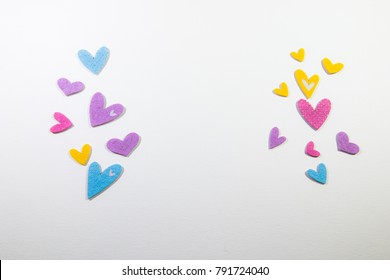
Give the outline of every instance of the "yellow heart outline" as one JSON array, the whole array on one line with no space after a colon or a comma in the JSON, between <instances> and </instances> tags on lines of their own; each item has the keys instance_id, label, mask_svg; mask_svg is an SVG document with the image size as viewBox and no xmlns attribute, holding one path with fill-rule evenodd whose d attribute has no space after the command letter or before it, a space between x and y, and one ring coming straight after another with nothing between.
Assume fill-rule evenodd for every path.
<instances>
[{"instance_id":1,"label":"yellow heart outline","mask_svg":"<svg viewBox=\"0 0 390 280\"><path fill-rule=\"evenodd\" d=\"M339 63L332 63L330 59L329 58L325 58L321 60L322 66L326 73L330 75L337 73L342 70L344 66L343 63L337 62Z\"/></svg>"},{"instance_id":2,"label":"yellow heart outline","mask_svg":"<svg viewBox=\"0 0 390 280\"><path fill-rule=\"evenodd\" d=\"M305 50L302 48L301 48L296 52L292 52L290 53L291 57L299 62L302 62L304 59L305 54Z\"/></svg>"},{"instance_id":3,"label":"yellow heart outline","mask_svg":"<svg viewBox=\"0 0 390 280\"><path fill-rule=\"evenodd\" d=\"M77 150L73 148L69 151L70 154L73 159L80 164L85 166L88 163L92 150L91 146L88 144L84 144L80 152Z\"/></svg>"},{"instance_id":4,"label":"yellow heart outline","mask_svg":"<svg viewBox=\"0 0 390 280\"><path fill-rule=\"evenodd\" d=\"M294 74L295 78L298 85L301 90L308 100L312 95L317 87L319 80L319 76L316 74L308 78L306 74L303 70L299 69L294 72ZM304 81L305 81L307 85L311 85L313 82L314 84L309 90L304 83Z\"/></svg>"},{"instance_id":5,"label":"yellow heart outline","mask_svg":"<svg viewBox=\"0 0 390 280\"><path fill-rule=\"evenodd\" d=\"M273 91L275 94L283 97L287 97L288 95L288 87L286 83L284 82L282 82L279 86L279 88L275 88Z\"/></svg>"}]
</instances>

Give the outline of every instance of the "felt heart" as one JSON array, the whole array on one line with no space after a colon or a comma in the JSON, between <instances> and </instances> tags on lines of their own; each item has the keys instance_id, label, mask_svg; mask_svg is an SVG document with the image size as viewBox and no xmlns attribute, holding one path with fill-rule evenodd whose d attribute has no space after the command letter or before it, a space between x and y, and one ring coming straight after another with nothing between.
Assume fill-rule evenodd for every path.
<instances>
[{"instance_id":1,"label":"felt heart","mask_svg":"<svg viewBox=\"0 0 390 280\"><path fill-rule=\"evenodd\" d=\"M88 199L92 198L99 194L106 189L116 181L121 175L123 171L123 167L119 164L115 164L110 166L102 172L100 166L97 162L93 162L89 167L88 174Z\"/></svg>"},{"instance_id":2,"label":"felt heart","mask_svg":"<svg viewBox=\"0 0 390 280\"><path fill-rule=\"evenodd\" d=\"M311 97L315 90L318 84L319 80L319 76L317 75L313 75L312 77L308 78L306 74L303 70L297 69L294 73L296 81L299 87L303 93L306 97L308 99Z\"/></svg>"},{"instance_id":3,"label":"felt heart","mask_svg":"<svg viewBox=\"0 0 390 280\"><path fill-rule=\"evenodd\" d=\"M82 148L81 152L75 149L71 149L70 152L71 157L77 162L85 166L87 163L90 157L91 153L91 147L89 144L85 144Z\"/></svg>"},{"instance_id":4,"label":"felt heart","mask_svg":"<svg viewBox=\"0 0 390 280\"><path fill-rule=\"evenodd\" d=\"M125 140L115 139L117 138L110 139L107 143L107 147L111 152L125 156L129 156L131 152L135 149L139 142L140 138L138 134L136 133L130 133L123 139Z\"/></svg>"},{"instance_id":5,"label":"felt heart","mask_svg":"<svg viewBox=\"0 0 390 280\"><path fill-rule=\"evenodd\" d=\"M331 108L331 104L330 100L326 99L322 99L317 105L315 111L313 108L310 104L310 103L303 99L300 99L297 103L297 107L299 112L303 118L314 130L318 130L323 124L327 118L330 112Z\"/></svg>"},{"instance_id":6,"label":"felt heart","mask_svg":"<svg viewBox=\"0 0 390 280\"><path fill-rule=\"evenodd\" d=\"M272 91L276 94L280 96L287 97L288 95L288 87L286 83L284 82L281 83L279 88L276 88Z\"/></svg>"},{"instance_id":7,"label":"felt heart","mask_svg":"<svg viewBox=\"0 0 390 280\"><path fill-rule=\"evenodd\" d=\"M301 48L297 51L299 52L291 52L290 54L292 57L293 58L298 61L301 62L305 59L304 58L305 52L303 48Z\"/></svg>"},{"instance_id":8,"label":"felt heart","mask_svg":"<svg viewBox=\"0 0 390 280\"><path fill-rule=\"evenodd\" d=\"M279 129L276 127L275 127L271 129L269 137L269 149L272 149L280 145L286 141L286 137L283 136L279 137Z\"/></svg>"},{"instance_id":9,"label":"felt heart","mask_svg":"<svg viewBox=\"0 0 390 280\"><path fill-rule=\"evenodd\" d=\"M325 71L329 74L334 74L342 70L344 66L342 63L335 63L333 64L328 58L324 58L322 61L322 65Z\"/></svg>"},{"instance_id":10,"label":"felt heart","mask_svg":"<svg viewBox=\"0 0 390 280\"><path fill-rule=\"evenodd\" d=\"M78 81L72 83L68 80L65 78L60 78L57 82L58 85L65 95L71 95L82 91L85 87L83 83Z\"/></svg>"},{"instance_id":11,"label":"felt heart","mask_svg":"<svg viewBox=\"0 0 390 280\"><path fill-rule=\"evenodd\" d=\"M94 57L86 50L81 50L78 52L78 56L83 65L93 73L97 75L100 73L108 61L110 52L109 53L109 49L105 47L101 47L96 53L95 57Z\"/></svg>"},{"instance_id":12,"label":"felt heart","mask_svg":"<svg viewBox=\"0 0 390 280\"><path fill-rule=\"evenodd\" d=\"M356 144L349 142L349 138L347 134L344 132L340 132L336 135L336 139L338 150L352 155L353 155L357 154L360 150L359 146Z\"/></svg>"},{"instance_id":13,"label":"felt heart","mask_svg":"<svg viewBox=\"0 0 390 280\"><path fill-rule=\"evenodd\" d=\"M310 156L315 157L316 157L320 156L320 152L314 149L314 144L311 140L310 142L308 142L305 149L305 153Z\"/></svg>"},{"instance_id":14,"label":"felt heart","mask_svg":"<svg viewBox=\"0 0 390 280\"><path fill-rule=\"evenodd\" d=\"M326 183L327 179L327 169L325 165L326 164L320 163L317 167L317 171L311 169L307 170L306 175L311 179L319 183L324 184Z\"/></svg>"},{"instance_id":15,"label":"felt heart","mask_svg":"<svg viewBox=\"0 0 390 280\"><path fill-rule=\"evenodd\" d=\"M90 107L90 120L92 127L98 126L109 122L114 120L120 116L124 111L124 109L123 105L119 104L114 104L106 108L105 107L105 98L103 94L98 92L93 95L93 96L91 100Z\"/></svg>"},{"instance_id":16,"label":"felt heart","mask_svg":"<svg viewBox=\"0 0 390 280\"><path fill-rule=\"evenodd\" d=\"M54 117L59 123L51 127L50 130L53 133L57 133L62 132L68 129L73 125L71 121L64 115L62 113L56 112L55 111Z\"/></svg>"}]
</instances>

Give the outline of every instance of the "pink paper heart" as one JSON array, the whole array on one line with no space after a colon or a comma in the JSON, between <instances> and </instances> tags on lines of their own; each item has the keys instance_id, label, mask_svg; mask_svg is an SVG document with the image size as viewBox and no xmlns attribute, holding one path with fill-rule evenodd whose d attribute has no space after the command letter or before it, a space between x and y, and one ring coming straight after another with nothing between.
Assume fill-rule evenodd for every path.
<instances>
[{"instance_id":1,"label":"pink paper heart","mask_svg":"<svg viewBox=\"0 0 390 280\"><path fill-rule=\"evenodd\" d=\"M85 87L83 83L78 81L74 82L73 83L68 80L65 78L60 78L57 82L57 83L59 87L63 92L66 96L77 93L82 91Z\"/></svg>"},{"instance_id":2,"label":"pink paper heart","mask_svg":"<svg viewBox=\"0 0 390 280\"><path fill-rule=\"evenodd\" d=\"M130 133L123 139L125 140L115 139L117 138L110 139L107 143L107 147L111 152L125 156L129 156L131 152L135 149L139 142L140 138L138 134L136 133Z\"/></svg>"},{"instance_id":3,"label":"pink paper heart","mask_svg":"<svg viewBox=\"0 0 390 280\"><path fill-rule=\"evenodd\" d=\"M73 125L71 121L64 115L62 113L56 112L54 115L54 117L59 123L51 127L50 131L53 133L58 133L64 131L68 129Z\"/></svg>"},{"instance_id":4,"label":"pink paper heart","mask_svg":"<svg viewBox=\"0 0 390 280\"><path fill-rule=\"evenodd\" d=\"M303 99L300 99L297 104L297 107L299 112L305 121L315 130L317 130L323 125L327 118L330 112L331 108L331 104L330 100L326 99L322 99L317 105L315 109L313 109L313 108L309 102Z\"/></svg>"},{"instance_id":5,"label":"pink paper heart","mask_svg":"<svg viewBox=\"0 0 390 280\"><path fill-rule=\"evenodd\" d=\"M310 142L308 142L305 149L305 153L310 156L314 157L318 157L320 156L320 152L314 149L314 144L311 140Z\"/></svg>"},{"instance_id":6,"label":"pink paper heart","mask_svg":"<svg viewBox=\"0 0 390 280\"><path fill-rule=\"evenodd\" d=\"M92 127L98 126L112 121L119 117L124 111L124 109L123 105L119 104L114 104L106 108L105 107L105 98L103 94L98 92L93 95L90 105L90 120Z\"/></svg>"}]
</instances>

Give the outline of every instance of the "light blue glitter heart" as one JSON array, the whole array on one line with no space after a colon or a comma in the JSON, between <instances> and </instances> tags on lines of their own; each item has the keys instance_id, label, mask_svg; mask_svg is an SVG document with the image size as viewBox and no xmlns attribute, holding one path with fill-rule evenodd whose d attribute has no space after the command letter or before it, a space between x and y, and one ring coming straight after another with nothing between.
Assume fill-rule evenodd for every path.
<instances>
[{"instance_id":1,"label":"light blue glitter heart","mask_svg":"<svg viewBox=\"0 0 390 280\"><path fill-rule=\"evenodd\" d=\"M101 166L97 162L93 162L89 167L88 174L88 199L92 198L99 194L106 189L116 181L121 175L123 171L123 167L119 164L115 164L110 166L101 173Z\"/></svg>"},{"instance_id":2,"label":"light blue glitter heart","mask_svg":"<svg viewBox=\"0 0 390 280\"><path fill-rule=\"evenodd\" d=\"M109 49L105 47L101 47L96 53L95 57L94 57L86 50L81 50L78 52L78 56L83 65L93 73L97 75L100 73L107 63L109 58L109 53L110 55Z\"/></svg>"},{"instance_id":3,"label":"light blue glitter heart","mask_svg":"<svg viewBox=\"0 0 390 280\"><path fill-rule=\"evenodd\" d=\"M311 179L319 183L324 184L326 183L327 179L327 169L325 165L326 164L320 163L317 167L317 171L310 169L306 172L307 176Z\"/></svg>"}]
</instances>

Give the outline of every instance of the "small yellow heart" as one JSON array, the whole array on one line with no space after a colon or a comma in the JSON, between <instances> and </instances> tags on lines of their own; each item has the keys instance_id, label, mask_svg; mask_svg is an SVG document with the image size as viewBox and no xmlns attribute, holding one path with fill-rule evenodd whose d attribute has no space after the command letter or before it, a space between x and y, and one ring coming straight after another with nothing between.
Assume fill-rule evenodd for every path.
<instances>
[{"instance_id":1,"label":"small yellow heart","mask_svg":"<svg viewBox=\"0 0 390 280\"><path fill-rule=\"evenodd\" d=\"M294 74L298 85L303 93L306 97L308 99L311 97L315 90L318 84L319 80L319 76L315 74L312 77L308 78L306 74L303 70L297 69Z\"/></svg>"},{"instance_id":2,"label":"small yellow heart","mask_svg":"<svg viewBox=\"0 0 390 280\"><path fill-rule=\"evenodd\" d=\"M305 50L302 48L301 48L297 51L299 52L292 52L290 53L291 57L300 62L302 62L304 60Z\"/></svg>"},{"instance_id":3,"label":"small yellow heart","mask_svg":"<svg viewBox=\"0 0 390 280\"><path fill-rule=\"evenodd\" d=\"M89 144L85 144L82 148L81 152L75 149L71 149L70 152L71 157L77 162L85 166L87 163L90 157L91 153L91 147Z\"/></svg>"},{"instance_id":4,"label":"small yellow heart","mask_svg":"<svg viewBox=\"0 0 390 280\"><path fill-rule=\"evenodd\" d=\"M287 97L288 95L288 87L286 83L284 82L282 82L279 87L280 88L276 88L272 91L276 94L280 96Z\"/></svg>"},{"instance_id":5,"label":"small yellow heart","mask_svg":"<svg viewBox=\"0 0 390 280\"><path fill-rule=\"evenodd\" d=\"M333 64L328 58L324 58L322 61L322 65L325 71L329 74L334 74L342 70L344 66L342 63L335 63Z\"/></svg>"}]
</instances>

